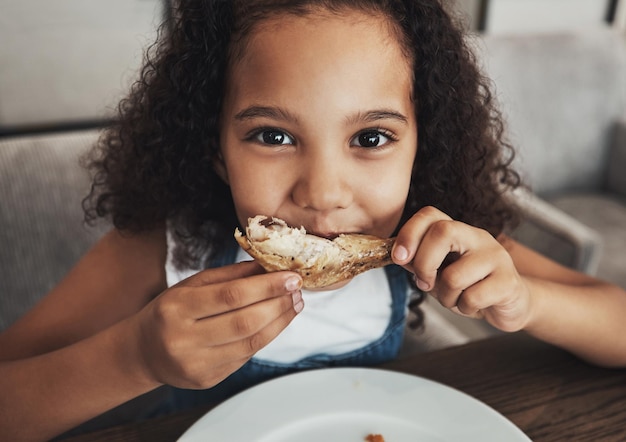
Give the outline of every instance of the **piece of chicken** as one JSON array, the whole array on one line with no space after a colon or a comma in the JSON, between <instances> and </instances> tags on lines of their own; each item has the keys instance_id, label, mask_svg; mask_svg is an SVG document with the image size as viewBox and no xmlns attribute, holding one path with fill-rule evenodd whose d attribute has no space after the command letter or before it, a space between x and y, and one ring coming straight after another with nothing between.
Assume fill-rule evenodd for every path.
<instances>
[{"instance_id":1,"label":"piece of chicken","mask_svg":"<svg viewBox=\"0 0 626 442\"><path fill-rule=\"evenodd\" d=\"M290 270L299 273L303 279L303 288L322 288L353 277L365 271L390 264L391 260L390 254L395 238L385 239L363 234L341 234L332 240L306 233L305 227L295 228L289 227L286 222L280 219L259 215L253 218L249 218L245 237L237 228L234 235L241 247L263 266L268 271Z\"/></svg>"}]
</instances>

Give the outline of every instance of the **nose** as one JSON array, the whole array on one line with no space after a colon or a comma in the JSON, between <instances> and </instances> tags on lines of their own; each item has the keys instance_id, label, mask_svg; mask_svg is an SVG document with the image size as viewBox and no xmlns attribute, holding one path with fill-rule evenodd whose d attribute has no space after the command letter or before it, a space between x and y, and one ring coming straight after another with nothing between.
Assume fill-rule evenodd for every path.
<instances>
[{"instance_id":1,"label":"nose","mask_svg":"<svg viewBox=\"0 0 626 442\"><path fill-rule=\"evenodd\" d=\"M353 193L350 184L350 168L335 155L322 153L313 153L303 157L299 177L292 191L292 198L299 207L321 211L329 211L335 209L343 209L349 207L353 200Z\"/></svg>"}]
</instances>

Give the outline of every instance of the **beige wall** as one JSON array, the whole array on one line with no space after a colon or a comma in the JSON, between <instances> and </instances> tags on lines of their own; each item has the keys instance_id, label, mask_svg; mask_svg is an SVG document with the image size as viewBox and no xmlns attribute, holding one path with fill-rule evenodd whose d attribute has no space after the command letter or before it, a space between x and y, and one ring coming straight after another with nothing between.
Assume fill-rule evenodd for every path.
<instances>
[{"instance_id":1,"label":"beige wall","mask_svg":"<svg viewBox=\"0 0 626 442\"><path fill-rule=\"evenodd\" d=\"M488 8L486 8L486 32L491 33L559 32L566 30L577 29L604 25L605 19L609 4L609 0L488 0ZM444 0L453 10L466 17L466 21L471 29L479 28L482 0ZM615 26L626 30L626 0L619 0L615 20Z\"/></svg>"},{"instance_id":2,"label":"beige wall","mask_svg":"<svg viewBox=\"0 0 626 442\"><path fill-rule=\"evenodd\" d=\"M618 4L616 11L615 18L615 26L624 31L626 37L626 0L621 0Z\"/></svg>"},{"instance_id":3,"label":"beige wall","mask_svg":"<svg viewBox=\"0 0 626 442\"><path fill-rule=\"evenodd\" d=\"M0 127L44 125L68 121L81 121L99 119L108 113L132 79L142 58L142 49L153 37L157 25L161 20L160 0L0 0Z\"/></svg>"},{"instance_id":4,"label":"beige wall","mask_svg":"<svg viewBox=\"0 0 626 442\"><path fill-rule=\"evenodd\" d=\"M145 45L154 39L155 31L162 18L161 0L0 0L0 129L46 127L50 125L99 120L109 115L136 75ZM602 23L606 0L490 0L491 9L488 14L488 32L532 32L540 26L552 30L568 27L587 26ZM481 0L444 0L466 20L468 29L476 29L479 23ZM619 0L618 21L626 28L626 0Z\"/></svg>"},{"instance_id":5,"label":"beige wall","mask_svg":"<svg viewBox=\"0 0 626 442\"><path fill-rule=\"evenodd\" d=\"M546 32L554 32L598 26L604 24L608 6L608 0L489 0L486 19L486 32L493 33Z\"/></svg>"}]
</instances>

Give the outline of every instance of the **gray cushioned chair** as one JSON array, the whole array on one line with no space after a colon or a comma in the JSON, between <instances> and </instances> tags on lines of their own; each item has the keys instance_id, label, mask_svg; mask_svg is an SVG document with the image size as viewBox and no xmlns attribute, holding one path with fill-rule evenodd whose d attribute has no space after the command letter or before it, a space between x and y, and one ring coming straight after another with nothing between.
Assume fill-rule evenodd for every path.
<instances>
[{"instance_id":1,"label":"gray cushioned chair","mask_svg":"<svg viewBox=\"0 0 626 442\"><path fill-rule=\"evenodd\" d=\"M556 34L512 35L488 35L477 41L485 68L495 84L497 96L509 125L511 140L518 150L517 165L534 192L520 202L526 207L527 221L515 235L541 252L568 266L593 274L626 288L626 105L626 34L609 26ZM529 201L537 194L545 201Z\"/></svg>"},{"instance_id":2,"label":"gray cushioned chair","mask_svg":"<svg viewBox=\"0 0 626 442\"><path fill-rule=\"evenodd\" d=\"M81 131L44 135L25 136L0 139L0 330L5 329L56 285L80 258L109 227L105 222L92 227L84 225L81 201L87 194L90 185L89 176L79 164L80 157L96 142L99 132L95 130ZM98 417L67 433L66 436L135 420L160 401L165 393L164 389L160 388L137 398Z\"/></svg>"},{"instance_id":3,"label":"gray cushioned chair","mask_svg":"<svg viewBox=\"0 0 626 442\"><path fill-rule=\"evenodd\" d=\"M513 234L519 241L564 265L597 276L626 288L626 34L608 26L554 34L480 35L472 40L485 71L493 81L495 93L508 124L510 138L518 153L516 166L533 192L518 190L509 197L520 207L524 216L523 222ZM484 322L458 317L430 299L426 307L436 311L472 340L499 333ZM421 348L420 336L411 331L407 336L413 347Z\"/></svg>"},{"instance_id":4,"label":"gray cushioned chair","mask_svg":"<svg viewBox=\"0 0 626 442\"><path fill-rule=\"evenodd\" d=\"M42 296L55 286L101 234L103 228L97 229L87 228L83 223L81 201L87 194L89 187L89 178L86 172L79 167L79 158L97 140L98 132L94 130L76 132L28 136L0 139L0 245L0 293L1 301L0 330L5 328L28 309Z\"/></svg>"}]
</instances>

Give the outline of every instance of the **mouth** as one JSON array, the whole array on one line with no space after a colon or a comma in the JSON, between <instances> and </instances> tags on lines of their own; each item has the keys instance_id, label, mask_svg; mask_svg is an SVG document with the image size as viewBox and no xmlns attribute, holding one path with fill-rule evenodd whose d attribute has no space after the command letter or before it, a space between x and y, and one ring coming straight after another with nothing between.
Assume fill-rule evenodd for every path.
<instances>
[{"instance_id":1,"label":"mouth","mask_svg":"<svg viewBox=\"0 0 626 442\"><path fill-rule=\"evenodd\" d=\"M338 237L339 237L340 233L325 233L317 232L314 230L306 230L309 232L313 235L330 240L331 241Z\"/></svg>"},{"instance_id":2,"label":"mouth","mask_svg":"<svg viewBox=\"0 0 626 442\"><path fill-rule=\"evenodd\" d=\"M307 232L304 227L291 227L283 220L275 218L266 223L266 216L259 215L248 220L245 237L237 228L235 232L235 238L242 248L246 251L268 271L290 270L299 273L303 279L303 287L307 289L316 288L332 289L342 286L355 276L368 270L384 266L391 263L390 254L395 238L381 238L369 235L355 234L340 234L338 238L335 231L320 229L315 231L316 235ZM320 233L326 233L325 237L318 237ZM335 241L327 240L334 235Z\"/></svg>"},{"instance_id":3,"label":"mouth","mask_svg":"<svg viewBox=\"0 0 626 442\"><path fill-rule=\"evenodd\" d=\"M349 229L343 230L341 229L329 228L328 222L324 224L315 222L309 223L305 222L303 223L297 223L287 222L287 225L291 228L304 228L308 234L312 235L332 241L343 234L359 234L363 232L353 229ZM274 220L275 217L269 217L260 223L265 227L269 227L276 224Z\"/></svg>"}]
</instances>

